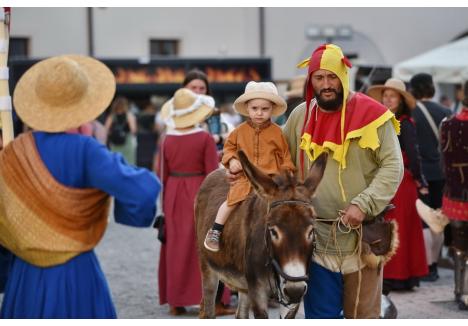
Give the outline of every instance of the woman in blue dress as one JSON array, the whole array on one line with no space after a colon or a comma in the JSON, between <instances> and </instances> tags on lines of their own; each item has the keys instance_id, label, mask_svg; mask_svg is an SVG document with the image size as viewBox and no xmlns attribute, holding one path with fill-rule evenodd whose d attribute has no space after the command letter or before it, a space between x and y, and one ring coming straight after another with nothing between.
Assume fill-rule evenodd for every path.
<instances>
[{"instance_id":1,"label":"woman in blue dress","mask_svg":"<svg viewBox=\"0 0 468 326\"><path fill-rule=\"evenodd\" d=\"M23 121L35 131L21 135L8 145L0 154L0 243L14 253L0 313L0 318L116 318L116 313L106 280L93 249L103 236L109 216L110 196L114 197L114 217L116 222L138 227L146 227L152 224L155 211L155 203L160 187L158 179L150 171L129 166L120 154L112 153L91 137L64 132L93 120L108 107L115 93L115 80L113 74L105 65L94 59L84 56L70 55L51 58L40 62L29 69L19 81L14 93L14 103L16 111Z\"/></svg>"}]
</instances>

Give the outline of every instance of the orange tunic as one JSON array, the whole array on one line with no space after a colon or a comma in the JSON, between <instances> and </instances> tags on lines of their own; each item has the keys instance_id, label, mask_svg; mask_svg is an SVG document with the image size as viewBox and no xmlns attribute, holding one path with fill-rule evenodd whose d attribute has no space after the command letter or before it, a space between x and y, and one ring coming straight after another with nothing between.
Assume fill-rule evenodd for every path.
<instances>
[{"instance_id":1,"label":"orange tunic","mask_svg":"<svg viewBox=\"0 0 468 326\"><path fill-rule=\"evenodd\" d=\"M274 123L268 122L258 127L254 126L249 120L241 124L234 130L230 134L224 145L224 153L222 159L222 164L229 169L229 161L233 158L238 159L237 152L242 149L250 161L264 173L270 175L277 174L283 169L296 170L292 161L286 140L280 127ZM245 200L251 189L251 185L245 175L242 175L235 183L231 184L227 200L228 207Z\"/></svg>"}]
</instances>

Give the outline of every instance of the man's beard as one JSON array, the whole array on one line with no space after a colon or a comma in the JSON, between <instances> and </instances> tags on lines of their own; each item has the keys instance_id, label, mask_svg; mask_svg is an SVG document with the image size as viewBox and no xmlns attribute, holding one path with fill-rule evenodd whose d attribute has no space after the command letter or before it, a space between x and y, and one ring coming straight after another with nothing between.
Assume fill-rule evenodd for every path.
<instances>
[{"instance_id":1,"label":"man's beard","mask_svg":"<svg viewBox=\"0 0 468 326\"><path fill-rule=\"evenodd\" d=\"M337 91L333 89L322 89L319 94L314 88L315 97L317 101L319 107L327 111L338 111L342 105L343 101L343 90L339 91ZM321 93L325 91L331 91L335 93L335 99L329 100L325 100L321 97Z\"/></svg>"}]
</instances>

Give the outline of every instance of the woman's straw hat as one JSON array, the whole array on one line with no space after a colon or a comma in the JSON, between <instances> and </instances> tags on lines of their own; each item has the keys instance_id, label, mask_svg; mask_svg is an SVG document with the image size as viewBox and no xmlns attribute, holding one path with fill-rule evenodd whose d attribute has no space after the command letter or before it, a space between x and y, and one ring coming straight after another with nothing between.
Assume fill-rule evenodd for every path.
<instances>
[{"instance_id":1,"label":"woman's straw hat","mask_svg":"<svg viewBox=\"0 0 468 326\"><path fill-rule=\"evenodd\" d=\"M416 100L410 93L406 91L406 87L403 81L395 78L391 78L386 81L384 85L379 85L371 86L368 90L368 95L381 103L382 99L383 91L387 89L391 89L399 93L404 99L408 107L411 109L415 108L416 104Z\"/></svg>"},{"instance_id":2,"label":"woman's straw hat","mask_svg":"<svg viewBox=\"0 0 468 326\"><path fill-rule=\"evenodd\" d=\"M247 101L254 99L263 99L271 101L274 105L273 106L272 116L279 116L285 112L287 107L286 103L282 97L278 95L278 92L276 87L273 83L269 82L260 82L250 81L246 86L244 94L237 98L234 103L234 107L237 112L245 116L249 116L247 110Z\"/></svg>"},{"instance_id":3,"label":"woman's straw hat","mask_svg":"<svg viewBox=\"0 0 468 326\"><path fill-rule=\"evenodd\" d=\"M214 99L210 96L197 94L186 88L181 88L175 92L174 97L172 98L163 105L161 111L161 118L169 127L176 128L185 128L193 126L205 120L210 116L214 109L215 103Z\"/></svg>"},{"instance_id":4,"label":"woman's straw hat","mask_svg":"<svg viewBox=\"0 0 468 326\"><path fill-rule=\"evenodd\" d=\"M47 59L39 62L26 71L18 82L14 92L14 102L15 110L24 123L36 130L51 132L59 132L78 127L83 124L93 120L103 112L109 105L115 93L116 85L114 75L104 64L97 60L86 56L76 55L64 55Z\"/></svg>"}]
</instances>

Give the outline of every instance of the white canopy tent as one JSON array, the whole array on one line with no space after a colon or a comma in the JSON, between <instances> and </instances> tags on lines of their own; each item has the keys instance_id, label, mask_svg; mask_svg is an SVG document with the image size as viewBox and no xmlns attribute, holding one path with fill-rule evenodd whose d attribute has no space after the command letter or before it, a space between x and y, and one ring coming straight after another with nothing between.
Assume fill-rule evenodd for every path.
<instances>
[{"instance_id":1,"label":"white canopy tent","mask_svg":"<svg viewBox=\"0 0 468 326\"><path fill-rule=\"evenodd\" d=\"M432 75L435 83L460 84L468 79L468 36L458 40L439 47L400 63L396 64L393 68L393 76L402 80L408 82L413 75L424 72Z\"/></svg>"}]
</instances>

